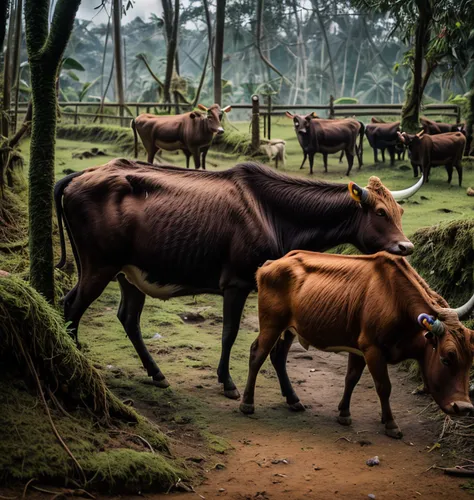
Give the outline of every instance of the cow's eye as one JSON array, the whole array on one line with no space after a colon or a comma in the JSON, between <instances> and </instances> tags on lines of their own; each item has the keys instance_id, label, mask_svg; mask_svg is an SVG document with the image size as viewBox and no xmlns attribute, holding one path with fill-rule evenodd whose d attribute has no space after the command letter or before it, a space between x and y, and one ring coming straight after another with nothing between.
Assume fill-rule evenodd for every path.
<instances>
[{"instance_id":1,"label":"cow's eye","mask_svg":"<svg viewBox=\"0 0 474 500\"><path fill-rule=\"evenodd\" d=\"M450 366L451 363L449 359L445 357L441 357L440 359L443 365L448 366Z\"/></svg>"},{"instance_id":2,"label":"cow's eye","mask_svg":"<svg viewBox=\"0 0 474 500\"><path fill-rule=\"evenodd\" d=\"M385 210L380 208L376 210L376 215L382 217L386 217L387 215Z\"/></svg>"}]
</instances>

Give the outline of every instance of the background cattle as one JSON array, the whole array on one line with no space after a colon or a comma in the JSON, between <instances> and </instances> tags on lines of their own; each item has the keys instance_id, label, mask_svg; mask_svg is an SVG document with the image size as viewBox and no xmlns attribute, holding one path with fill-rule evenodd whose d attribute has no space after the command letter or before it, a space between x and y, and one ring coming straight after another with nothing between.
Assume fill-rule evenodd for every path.
<instances>
[{"instance_id":1,"label":"background cattle","mask_svg":"<svg viewBox=\"0 0 474 500\"><path fill-rule=\"evenodd\" d=\"M347 426L351 423L350 404L352 393L366 365L373 377L382 408L382 421L387 435L401 439L402 434L393 416L390 405L391 385L386 364L396 364L406 359L415 359L419 363L425 384L436 402L445 413L453 415L474 415L474 408L469 397L469 373L472 366L474 346L474 331L468 330L459 320L458 311L450 309L442 297L432 291L405 259L382 252L371 256L346 256L295 251L278 260L264 264L257 272L260 331L250 350L249 375L241 406L242 413L253 413L255 384L258 372L269 353L278 376L282 392L292 410L299 411L304 409L290 382L286 369L288 352L295 335L299 336L301 344L306 347L310 345L327 352L349 352L348 366L343 397L339 405L339 422Z\"/></svg>"},{"instance_id":2,"label":"background cattle","mask_svg":"<svg viewBox=\"0 0 474 500\"><path fill-rule=\"evenodd\" d=\"M419 118L425 133L431 135L435 135L443 133L454 132L461 132L466 136L465 124L463 123L450 124L448 123L436 122L424 117Z\"/></svg>"},{"instance_id":3,"label":"background cattle","mask_svg":"<svg viewBox=\"0 0 474 500\"><path fill-rule=\"evenodd\" d=\"M431 136L423 133L423 131L416 135L411 135L398 132L399 140L406 145L410 152L410 157L415 177L418 177L418 166L423 174L424 182L429 182L430 167L435 166L444 165L448 174L448 183L451 183L453 171L453 166L457 170L460 187L462 184L462 165L461 161L466 144L466 137L460 132L445 133Z\"/></svg>"},{"instance_id":4,"label":"background cattle","mask_svg":"<svg viewBox=\"0 0 474 500\"><path fill-rule=\"evenodd\" d=\"M267 156L269 161L275 160L275 167L278 168L278 163L281 162L283 166L285 166L286 160L286 141L279 139L275 139L269 140L261 139L260 152Z\"/></svg>"},{"instance_id":5,"label":"background cattle","mask_svg":"<svg viewBox=\"0 0 474 500\"><path fill-rule=\"evenodd\" d=\"M362 123L352 118L339 120L335 120L315 118L313 113L306 115L294 115L287 111L286 116L292 119L297 137L304 154L303 162L300 168L302 168L307 157L309 158L310 166L310 174L313 174L314 156L317 153L323 153L324 171L327 172L327 160L328 154L344 151L348 162L348 169L345 175L349 175L353 165L354 156L357 156L359 163L359 169L362 165L363 145L363 139L364 127ZM359 144L356 143L359 138Z\"/></svg>"},{"instance_id":6,"label":"background cattle","mask_svg":"<svg viewBox=\"0 0 474 500\"><path fill-rule=\"evenodd\" d=\"M404 153L404 145L399 142L397 132L400 132L400 121L387 123L379 119L372 117L371 122L365 126L365 133L367 137L368 141L374 152L374 162L377 163L378 159L377 151L381 149L382 157L382 161L385 162L385 148L389 151L391 165L393 166L395 161L395 153L398 154L399 161Z\"/></svg>"},{"instance_id":7,"label":"background cattle","mask_svg":"<svg viewBox=\"0 0 474 500\"><path fill-rule=\"evenodd\" d=\"M205 168L205 159L214 135L223 133L225 129L220 125L224 113L230 112L231 106L221 109L217 103L208 108L199 103L198 107L203 113L195 111L177 115L158 116L151 114L141 114L130 123L134 133L135 147L135 157L138 156L138 133L147 153L147 161L152 164L155 156L160 149L168 151L182 150L186 157L186 167L189 168L189 160L192 155L194 160L195 168Z\"/></svg>"},{"instance_id":8,"label":"background cattle","mask_svg":"<svg viewBox=\"0 0 474 500\"><path fill-rule=\"evenodd\" d=\"M421 181L409 189L392 193L375 177L371 177L367 188L362 188L354 184L335 184L285 176L259 164L245 163L224 171L212 172L189 170L169 166L157 166L120 159L63 178L56 184L55 192L62 256L58 268L65 264L64 219L78 269L79 281L64 299L65 318L75 339L81 316L116 275L123 293L118 315L144 366L155 384L163 387L169 384L144 345L140 329L140 317L146 295L162 299L204 293L220 294L224 296L222 347L218 376L227 397L238 398L239 394L229 372L230 353L239 329L241 315L248 295L255 287L255 272L266 260L278 258L295 248L323 251L342 243L351 243L364 253L372 253L383 249L402 256L412 253L414 247L401 230L402 208L394 201L412 195L422 185Z\"/></svg>"}]
</instances>

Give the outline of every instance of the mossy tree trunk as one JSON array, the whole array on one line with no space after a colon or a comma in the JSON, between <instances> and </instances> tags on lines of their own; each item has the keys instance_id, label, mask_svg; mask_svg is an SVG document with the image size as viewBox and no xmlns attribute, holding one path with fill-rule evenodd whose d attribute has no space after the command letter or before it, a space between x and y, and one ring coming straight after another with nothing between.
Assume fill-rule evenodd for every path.
<instances>
[{"instance_id":1,"label":"mossy tree trunk","mask_svg":"<svg viewBox=\"0 0 474 500\"><path fill-rule=\"evenodd\" d=\"M14 14L14 1L11 5L7 41L4 55L3 78L3 104L2 108L3 114L1 118L1 129L0 131L3 136L8 137L9 133L9 126L8 113L10 109L11 97L11 81L12 77L11 66L11 55L13 42L14 24L15 17Z\"/></svg>"},{"instance_id":2,"label":"mossy tree trunk","mask_svg":"<svg viewBox=\"0 0 474 500\"><path fill-rule=\"evenodd\" d=\"M413 75L412 80L408 87L407 92L406 100L402 109L401 124L403 130L414 133L419 131L420 126L419 122L420 114L421 102L423 94L423 84L422 69L426 46L429 41L429 29L432 18L431 0L416 0L417 9L419 14L416 26L413 71Z\"/></svg>"},{"instance_id":3,"label":"mossy tree trunk","mask_svg":"<svg viewBox=\"0 0 474 500\"><path fill-rule=\"evenodd\" d=\"M466 129L467 141L466 150L465 154L470 154L468 155L474 154L473 148L474 148L473 136L474 120L474 76L470 83L470 90L468 94L468 113L466 121Z\"/></svg>"},{"instance_id":4,"label":"mossy tree trunk","mask_svg":"<svg viewBox=\"0 0 474 500\"><path fill-rule=\"evenodd\" d=\"M225 14L226 0L218 0L216 8L216 13L214 57L215 57L214 64L214 102L222 106L222 70L224 46L224 34Z\"/></svg>"},{"instance_id":5,"label":"mossy tree trunk","mask_svg":"<svg viewBox=\"0 0 474 500\"><path fill-rule=\"evenodd\" d=\"M55 9L50 29L48 25L49 0L25 0L25 20L27 51L30 64L33 112L33 120L31 137L29 177L29 240L30 262L30 282L49 302L54 302L54 284L52 230L54 171L55 159L56 111L57 100L56 83L59 66L73 27L74 20L81 0L58 0Z\"/></svg>"},{"instance_id":6,"label":"mossy tree trunk","mask_svg":"<svg viewBox=\"0 0 474 500\"><path fill-rule=\"evenodd\" d=\"M115 96L120 106L119 111L120 116L124 116L124 102L125 104L124 91L123 64L123 47L122 45L123 41L121 33L122 0L113 0L113 30L114 52L115 76Z\"/></svg>"},{"instance_id":7,"label":"mossy tree trunk","mask_svg":"<svg viewBox=\"0 0 474 500\"><path fill-rule=\"evenodd\" d=\"M168 3L168 9L169 11L167 15L172 17L173 21L171 27L171 32L167 27L167 56L166 71L163 92L163 97L165 102L170 103L171 101L171 94L170 92L174 68L175 66L178 34L179 20L179 0L175 0L174 13L174 18L170 3Z\"/></svg>"}]
</instances>

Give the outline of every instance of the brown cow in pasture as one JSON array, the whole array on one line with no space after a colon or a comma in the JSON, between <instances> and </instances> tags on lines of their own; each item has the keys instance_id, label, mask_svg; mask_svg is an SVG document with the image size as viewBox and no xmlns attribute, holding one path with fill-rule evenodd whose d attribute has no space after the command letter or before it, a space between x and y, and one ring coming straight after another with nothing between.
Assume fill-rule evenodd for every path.
<instances>
[{"instance_id":1,"label":"brown cow in pasture","mask_svg":"<svg viewBox=\"0 0 474 500\"><path fill-rule=\"evenodd\" d=\"M466 137L460 132L445 133L434 135L423 134L423 131L418 134L412 135L398 132L399 140L408 147L410 154L410 158L415 177L418 177L418 166L423 174L424 182L428 183L430 171L432 166L444 165L448 174L448 183L451 183L453 171L453 167L456 168L458 174L459 186L462 186L462 178L463 174L461 161L466 144Z\"/></svg>"},{"instance_id":2,"label":"brown cow in pasture","mask_svg":"<svg viewBox=\"0 0 474 500\"><path fill-rule=\"evenodd\" d=\"M135 149L135 157L138 156L138 133L147 152L147 161L152 164L155 156L160 149L168 151L182 150L186 157L186 167L189 168L189 158L193 157L196 169L205 168L205 159L214 135L225 132L221 125L223 114L231 111L231 105L221 109L217 103L208 108L199 103L198 108L205 113L194 111L177 115L158 116L151 114L142 114L130 122L134 133Z\"/></svg>"},{"instance_id":3,"label":"brown cow in pasture","mask_svg":"<svg viewBox=\"0 0 474 500\"><path fill-rule=\"evenodd\" d=\"M229 373L230 352L239 329L241 315L248 295L256 287L255 272L266 260L279 258L295 248L323 251L342 243L351 243L364 253L373 253L382 250L401 255L411 254L414 246L403 233L401 225L402 208L394 200L408 197L421 187L421 181L406 190L391 193L376 177L371 177L367 188L344 184L327 183L282 175L268 167L246 162L224 171L212 172L183 169L118 159L101 166L70 174L55 185L55 199L61 241L62 257L58 267L65 265L64 219L78 269L79 281L64 299L65 317L76 340L78 324L84 312L117 275L122 294L118 316L149 375L157 386L168 386L167 381L148 351L142 339L139 322L146 295L163 299L179 296L206 293L222 295L224 299L222 351L217 374L227 397L238 398L239 394Z\"/></svg>"},{"instance_id":4,"label":"brown cow in pasture","mask_svg":"<svg viewBox=\"0 0 474 500\"><path fill-rule=\"evenodd\" d=\"M354 156L357 156L360 170L363 160L363 141L364 127L362 123L353 118L343 119L337 120L317 118L315 114L311 113L305 116L303 115L292 114L287 111L286 116L292 119L297 137L304 154L303 162L300 168L302 168L305 162L307 157L309 157L310 167L310 174L313 174L314 155L322 152L325 172L327 172L327 160L328 154L344 151L348 162L348 169L345 175L349 175L353 165L354 160ZM356 143L359 137L359 144Z\"/></svg>"},{"instance_id":5,"label":"brown cow in pasture","mask_svg":"<svg viewBox=\"0 0 474 500\"><path fill-rule=\"evenodd\" d=\"M420 120L422 126L425 133L430 135L434 135L451 132L460 132L466 135L465 127L464 123L449 124L449 123L436 122L425 117L421 117Z\"/></svg>"},{"instance_id":6,"label":"brown cow in pasture","mask_svg":"<svg viewBox=\"0 0 474 500\"><path fill-rule=\"evenodd\" d=\"M353 391L366 365L373 377L382 408L382 421L387 435L399 439L402 434L392 414L389 400L392 389L386 364L396 364L407 359L415 359L419 363L425 384L435 401L444 412L451 415L474 415L474 408L469 397L469 373L473 363L474 331L468 330L459 320L459 311L450 309L442 297L432 291L405 259L382 252L369 256L345 256L295 250L279 260L266 263L257 272L260 332L250 349L249 375L240 409L245 414L254 413L254 391L258 371L269 354L278 376L282 392L292 410L305 410L290 382L286 369L286 358L294 337L298 334L301 344L307 348L311 345L326 352L349 352L348 367L343 398L339 404L339 422L345 426L351 423L350 402Z\"/></svg>"},{"instance_id":7,"label":"brown cow in pasture","mask_svg":"<svg viewBox=\"0 0 474 500\"><path fill-rule=\"evenodd\" d=\"M385 162L385 149L388 149L390 157L390 162L393 167L395 161L395 153L398 153L398 159L400 160L403 153L404 156L404 146L399 143L397 132L400 132L400 121L394 122L383 122L382 120L372 117L371 122L365 126L365 131L368 141L374 152L374 162L377 163L378 159L377 151L381 149L382 157L382 161Z\"/></svg>"}]
</instances>

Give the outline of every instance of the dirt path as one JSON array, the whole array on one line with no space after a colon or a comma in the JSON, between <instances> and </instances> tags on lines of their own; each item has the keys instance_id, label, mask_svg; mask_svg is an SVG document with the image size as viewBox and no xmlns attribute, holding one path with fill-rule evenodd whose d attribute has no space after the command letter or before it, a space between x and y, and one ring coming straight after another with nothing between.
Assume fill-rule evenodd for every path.
<instances>
[{"instance_id":1,"label":"dirt path","mask_svg":"<svg viewBox=\"0 0 474 500\"><path fill-rule=\"evenodd\" d=\"M381 422L379 404L370 375L366 371L355 391L352 407L353 426L343 427L336 422L337 406L342 391L347 359L344 355L322 353L312 350L308 353L298 345L291 350L289 358L289 372L293 382L299 382L298 394L307 407L307 412L296 414L288 411L277 392L263 395L257 386L255 415L248 417L238 414L238 402L229 402L216 395L214 386L208 388L202 396L218 407L232 407L229 418L215 423L214 427L231 442L233 448L223 460L225 468L221 470L210 469L201 485L195 488L196 494L206 498L253 499L363 499L375 494L376 499L443 498L473 498L459 487L462 481L445 476L439 471L426 469L443 462L442 450L427 451L436 440L435 425L423 411L431 401L428 397L411 395L414 386L405 373L392 368L391 377L393 383L392 406L399 424L404 433L404 439L399 441L384 436ZM373 467L366 466L366 460L376 455L380 458L380 465ZM172 496L192 498L193 494L177 494ZM288 462L273 463L276 459ZM150 498L163 498L159 495Z\"/></svg>"}]
</instances>

